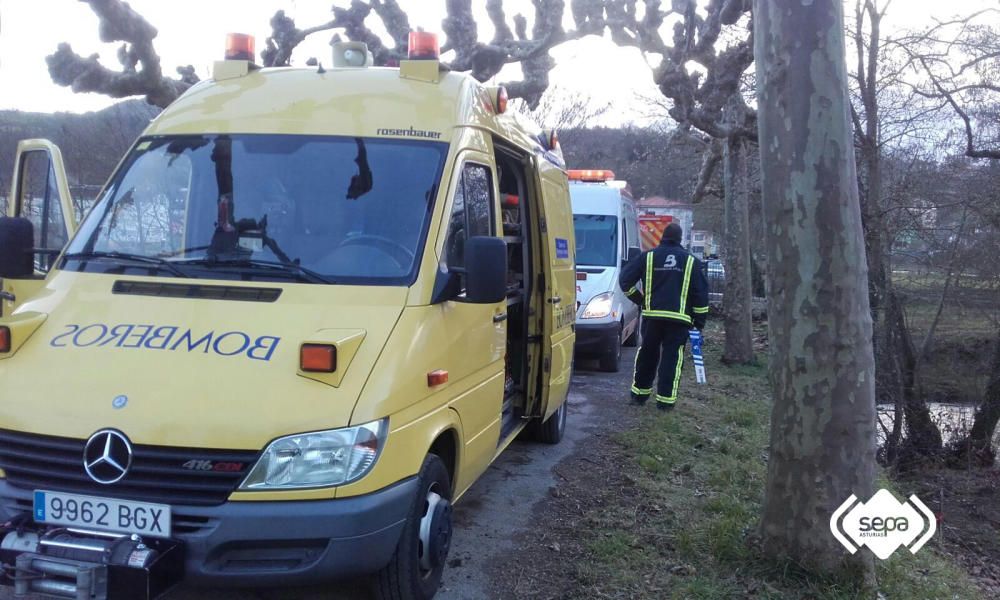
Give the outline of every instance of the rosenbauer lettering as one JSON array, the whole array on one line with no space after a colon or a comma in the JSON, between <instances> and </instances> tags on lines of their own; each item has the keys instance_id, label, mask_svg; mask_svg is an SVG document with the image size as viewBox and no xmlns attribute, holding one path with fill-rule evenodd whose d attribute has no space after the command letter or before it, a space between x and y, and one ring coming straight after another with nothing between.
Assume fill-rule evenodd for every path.
<instances>
[{"instance_id":1,"label":"rosenbauer lettering","mask_svg":"<svg viewBox=\"0 0 1000 600\"><path fill-rule=\"evenodd\" d=\"M281 339L276 336L256 336L240 331L218 331L199 332L177 326L161 326L146 324L87 324L69 324L49 342L52 348L112 348L136 350L153 350L207 354L212 353L226 357L241 356L250 360L270 361Z\"/></svg>"}]
</instances>

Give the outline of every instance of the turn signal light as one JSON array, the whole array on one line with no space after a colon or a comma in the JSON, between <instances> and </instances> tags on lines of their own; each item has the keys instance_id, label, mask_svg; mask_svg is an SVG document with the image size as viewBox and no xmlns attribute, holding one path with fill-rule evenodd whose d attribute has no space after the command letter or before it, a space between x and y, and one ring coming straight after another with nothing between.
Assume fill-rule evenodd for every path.
<instances>
[{"instance_id":1,"label":"turn signal light","mask_svg":"<svg viewBox=\"0 0 1000 600\"><path fill-rule=\"evenodd\" d=\"M439 369L428 373L427 376L428 386L431 387L437 386L448 382L448 371Z\"/></svg>"},{"instance_id":2,"label":"turn signal light","mask_svg":"<svg viewBox=\"0 0 1000 600\"><path fill-rule=\"evenodd\" d=\"M505 87L501 86L497 89L495 107L497 114L502 114L506 112L508 104L508 93Z\"/></svg>"},{"instance_id":3,"label":"turn signal light","mask_svg":"<svg viewBox=\"0 0 1000 600\"><path fill-rule=\"evenodd\" d=\"M578 272L577 271L576 276L577 281L586 281L588 276L586 272Z\"/></svg>"},{"instance_id":4,"label":"turn signal light","mask_svg":"<svg viewBox=\"0 0 1000 600\"><path fill-rule=\"evenodd\" d=\"M578 170L575 169L566 171L569 180L579 181L596 182L614 180L615 176L613 171L605 169L594 169Z\"/></svg>"},{"instance_id":5,"label":"turn signal light","mask_svg":"<svg viewBox=\"0 0 1000 600\"><path fill-rule=\"evenodd\" d=\"M436 34L422 31L410 31L408 39L408 59L413 60L437 60L440 55L438 39Z\"/></svg>"},{"instance_id":6,"label":"turn signal light","mask_svg":"<svg viewBox=\"0 0 1000 600\"><path fill-rule=\"evenodd\" d=\"M302 344L300 351L300 369L305 372L331 373L336 371L336 347L332 345L318 344Z\"/></svg>"},{"instance_id":7,"label":"turn signal light","mask_svg":"<svg viewBox=\"0 0 1000 600\"><path fill-rule=\"evenodd\" d=\"M255 53L255 38L249 34L233 33L228 33L226 39L225 60L245 60L253 62Z\"/></svg>"},{"instance_id":8,"label":"turn signal light","mask_svg":"<svg viewBox=\"0 0 1000 600\"><path fill-rule=\"evenodd\" d=\"M9 327L4 326L0 326L0 353L9 353L11 349L11 333Z\"/></svg>"}]
</instances>

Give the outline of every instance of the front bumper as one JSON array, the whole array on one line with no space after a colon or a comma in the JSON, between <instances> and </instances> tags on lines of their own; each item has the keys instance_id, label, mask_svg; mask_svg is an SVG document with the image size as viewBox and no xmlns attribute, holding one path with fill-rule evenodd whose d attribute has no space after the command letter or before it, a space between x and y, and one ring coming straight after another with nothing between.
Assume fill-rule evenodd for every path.
<instances>
[{"instance_id":1,"label":"front bumper","mask_svg":"<svg viewBox=\"0 0 1000 600\"><path fill-rule=\"evenodd\" d=\"M576 320L576 331L575 352L581 356L598 356L615 351L615 346L619 343L618 338L620 326L618 320L604 323L589 323L583 320Z\"/></svg>"},{"instance_id":2,"label":"front bumper","mask_svg":"<svg viewBox=\"0 0 1000 600\"><path fill-rule=\"evenodd\" d=\"M386 565L394 552L417 491L417 479L413 477L366 496L319 501L269 502L229 502L213 507L172 506L173 538L184 543L185 582L199 585L234 587L283 586L318 583L373 573ZM31 513L32 491L12 487L0 479L0 522L8 521L19 513Z\"/></svg>"}]
</instances>

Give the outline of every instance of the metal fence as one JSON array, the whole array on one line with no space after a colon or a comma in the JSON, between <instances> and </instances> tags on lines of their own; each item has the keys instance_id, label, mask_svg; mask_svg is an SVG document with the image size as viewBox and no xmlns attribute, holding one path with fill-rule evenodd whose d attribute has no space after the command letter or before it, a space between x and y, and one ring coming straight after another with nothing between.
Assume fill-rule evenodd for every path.
<instances>
[{"instance_id":1,"label":"metal fence","mask_svg":"<svg viewBox=\"0 0 1000 600\"><path fill-rule=\"evenodd\" d=\"M707 279L709 287L709 297L710 303L721 303L725 284L725 276L721 261L713 260L709 260L701 263Z\"/></svg>"}]
</instances>

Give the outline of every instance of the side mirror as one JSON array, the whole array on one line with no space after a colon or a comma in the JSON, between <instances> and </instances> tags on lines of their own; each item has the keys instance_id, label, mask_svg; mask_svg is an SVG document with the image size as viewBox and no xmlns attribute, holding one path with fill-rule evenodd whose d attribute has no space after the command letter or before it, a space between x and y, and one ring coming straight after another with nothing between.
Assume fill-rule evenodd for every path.
<instances>
[{"instance_id":1,"label":"side mirror","mask_svg":"<svg viewBox=\"0 0 1000 600\"><path fill-rule=\"evenodd\" d=\"M492 304L502 301L506 296L507 254L507 245L502 239L493 237L479 236L468 239L465 246L466 296L468 302L480 304Z\"/></svg>"},{"instance_id":2,"label":"side mirror","mask_svg":"<svg viewBox=\"0 0 1000 600\"><path fill-rule=\"evenodd\" d=\"M627 262L630 262L636 258L641 254L641 249L638 247L629 247L627 251Z\"/></svg>"},{"instance_id":3,"label":"side mirror","mask_svg":"<svg viewBox=\"0 0 1000 600\"><path fill-rule=\"evenodd\" d=\"M0 278L17 279L23 279L31 277L34 273L34 260L32 252L34 243L32 223L27 218L0 217Z\"/></svg>"}]
</instances>

